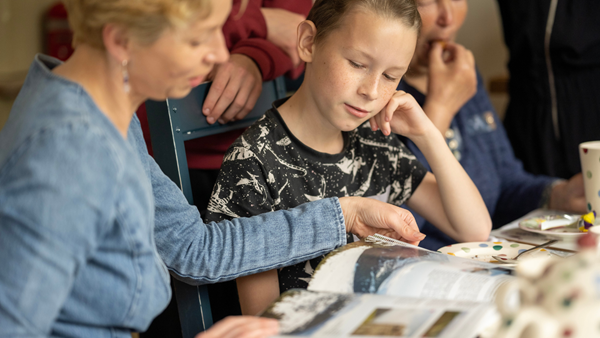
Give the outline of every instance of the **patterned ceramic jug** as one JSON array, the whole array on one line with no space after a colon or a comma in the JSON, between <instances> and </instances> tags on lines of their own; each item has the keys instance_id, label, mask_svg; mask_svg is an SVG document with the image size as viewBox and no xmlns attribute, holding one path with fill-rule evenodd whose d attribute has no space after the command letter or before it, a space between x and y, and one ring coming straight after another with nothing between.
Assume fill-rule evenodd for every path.
<instances>
[{"instance_id":1,"label":"patterned ceramic jug","mask_svg":"<svg viewBox=\"0 0 600 338\"><path fill-rule=\"evenodd\" d=\"M541 257L521 262L517 267L517 278L501 286L498 291L496 301L498 309L502 317L502 321L496 337L501 338L583 338L600 337L600 260L597 253L595 239L593 243L586 244L580 253L566 259Z\"/></svg>"}]
</instances>

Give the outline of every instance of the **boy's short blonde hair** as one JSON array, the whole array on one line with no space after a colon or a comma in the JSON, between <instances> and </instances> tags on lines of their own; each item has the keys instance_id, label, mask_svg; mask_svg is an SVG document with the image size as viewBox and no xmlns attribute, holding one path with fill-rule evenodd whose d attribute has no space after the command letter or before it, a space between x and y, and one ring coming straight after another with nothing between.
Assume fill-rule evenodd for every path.
<instances>
[{"instance_id":1,"label":"boy's short blonde hair","mask_svg":"<svg viewBox=\"0 0 600 338\"><path fill-rule=\"evenodd\" d=\"M73 45L84 43L100 49L105 49L102 34L103 27L110 22L122 25L141 43L151 44L168 28L179 27L190 23L194 20L209 16L211 11L210 0L63 0L68 13L70 27L73 31Z\"/></svg>"},{"instance_id":2,"label":"boy's short blonde hair","mask_svg":"<svg viewBox=\"0 0 600 338\"><path fill-rule=\"evenodd\" d=\"M342 17L352 9L356 8L360 8L372 11L377 14L387 18L394 18L400 20L409 27L415 29L418 33L421 27L421 20L417 5L414 0L316 0L306 19L314 23L317 30L317 33L314 39L316 43L320 42L332 31L338 28L341 22Z\"/></svg>"}]
</instances>

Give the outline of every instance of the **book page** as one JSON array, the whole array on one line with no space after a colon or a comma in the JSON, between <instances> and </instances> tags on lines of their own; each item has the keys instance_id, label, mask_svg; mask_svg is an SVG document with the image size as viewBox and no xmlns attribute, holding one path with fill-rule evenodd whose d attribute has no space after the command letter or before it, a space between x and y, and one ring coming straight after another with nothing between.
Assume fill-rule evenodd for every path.
<instances>
[{"instance_id":1,"label":"book page","mask_svg":"<svg viewBox=\"0 0 600 338\"><path fill-rule=\"evenodd\" d=\"M330 253L317 268L309 285L308 290L341 293L373 293L422 298L481 301L491 301L500 284L511 278L512 270L493 264L446 255L409 245L389 246L361 241L349 244Z\"/></svg>"},{"instance_id":2,"label":"book page","mask_svg":"<svg viewBox=\"0 0 600 338\"><path fill-rule=\"evenodd\" d=\"M475 337L481 328L481 324L496 316L493 306L487 303L475 302L463 302L395 297L367 294L341 294L317 292L295 289L285 293L261 316L279 319L281 334L294 336L327 337L380 336L415 337Z\"/></svg>"}]
</instances>

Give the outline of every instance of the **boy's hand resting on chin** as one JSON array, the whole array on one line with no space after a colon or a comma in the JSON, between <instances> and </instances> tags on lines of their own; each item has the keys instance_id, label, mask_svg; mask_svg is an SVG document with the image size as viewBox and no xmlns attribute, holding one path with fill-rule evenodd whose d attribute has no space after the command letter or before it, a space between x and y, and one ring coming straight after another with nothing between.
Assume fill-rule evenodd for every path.
<instances>
[{"instance_id":1,"label":"boy's hand resting on chin","mask_svg":"<svg viewBox=\"0 0 600 338\"><path fill-rule=\"evenodd\" d=\"M370 123L373 131L380 129L386 135L390 135L391 132L405 136L412 139L424 136L433 131L439 133L431 121L424 112L413 96L403 91L397 91L392 97L388 103L381 112L371 118Z\"/></svg>"},{"instance_id":2,"label":"boy's hand resting on chin","mask_svg":"<svg viewBox=\"0 0 600 338\"><path fill-rule=\"evenodd\" d=\"M426 237L420 232L412 213L405 209L370 198L356 197L341 197L339 200L343 213L346 226L346 232L352 233L361 238L378 233L382 235L416 245Z\"/></svg>"}]
</instances>

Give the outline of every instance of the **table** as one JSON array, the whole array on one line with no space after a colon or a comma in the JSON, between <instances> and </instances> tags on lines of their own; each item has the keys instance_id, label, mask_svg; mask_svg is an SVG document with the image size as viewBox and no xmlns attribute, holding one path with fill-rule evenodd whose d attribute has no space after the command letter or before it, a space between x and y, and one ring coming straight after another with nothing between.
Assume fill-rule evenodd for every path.
<instances>
[{"instance_id":1,"label":"table","mask_svg":"<svg viewBox=\"0 0 600 338\"><path fill-rule=\"evenodd\" d=\"M518 223L527 218L549 215L559 214L563 214L566 212L542 209L537 209L522 217L499 228L492 231L491 236L516 242L534 245L541 244L555 238L545 236L541 234L526 231L519 228ZM577 252L577 244L575 240L560 240L548 248L570 253Z\"/></svg>"}]
</instances>

